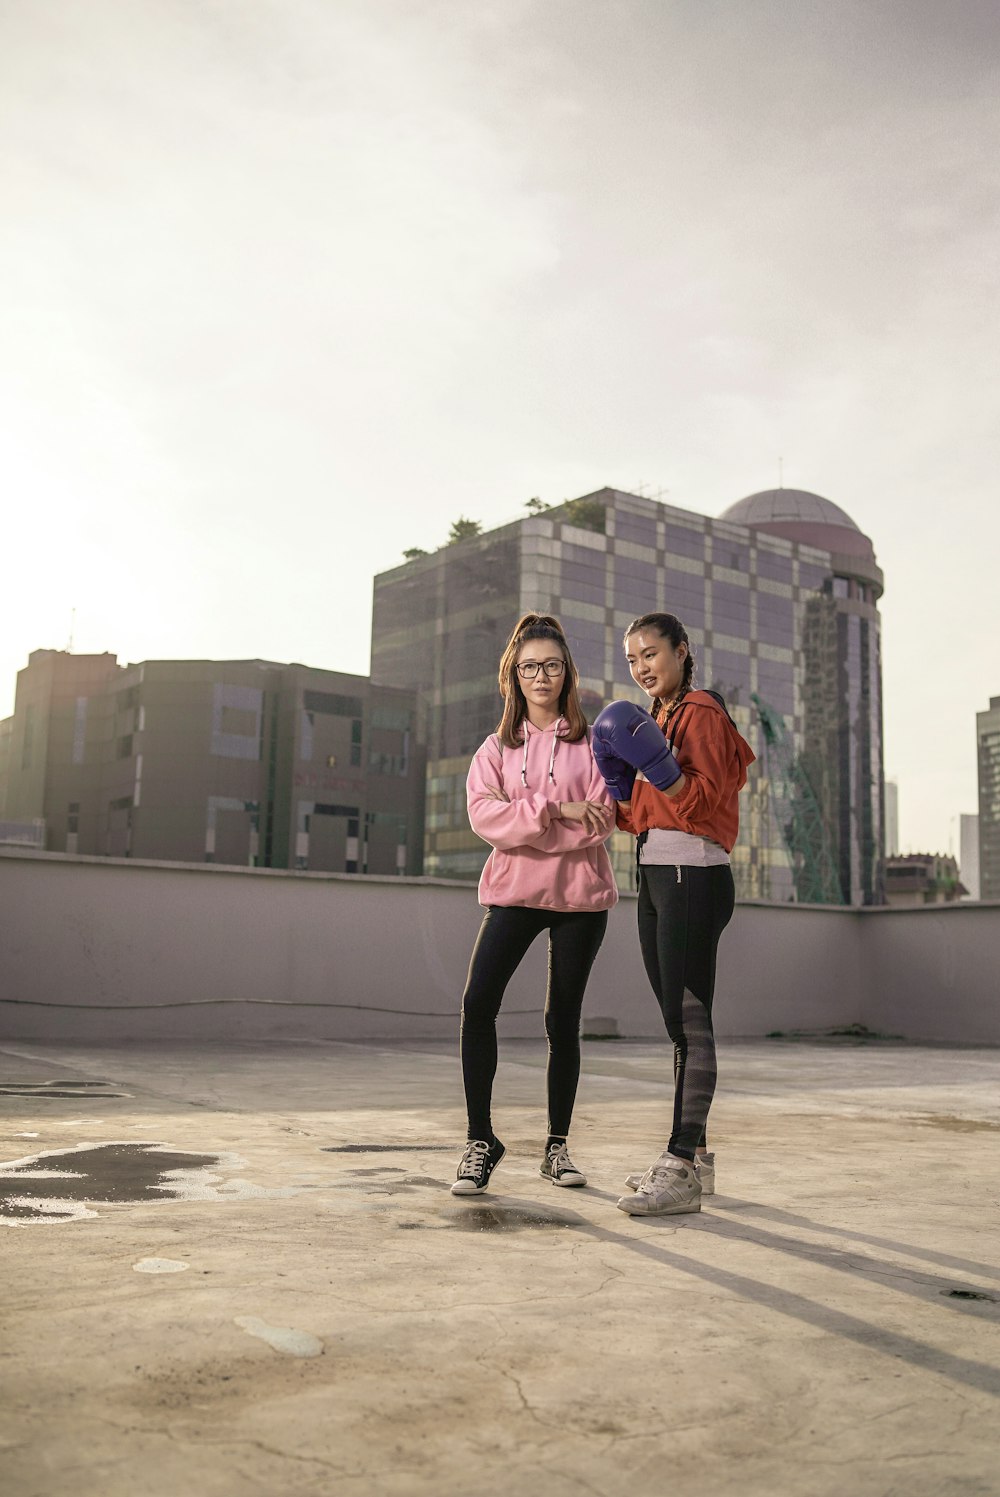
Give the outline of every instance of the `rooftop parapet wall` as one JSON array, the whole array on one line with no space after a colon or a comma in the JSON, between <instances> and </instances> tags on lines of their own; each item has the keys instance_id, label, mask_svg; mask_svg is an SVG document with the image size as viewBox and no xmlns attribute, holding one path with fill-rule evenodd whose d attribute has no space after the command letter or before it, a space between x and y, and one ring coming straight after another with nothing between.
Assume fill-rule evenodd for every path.
<instances>
[{"instance_id":1,"label":"rooftop parapet wall","mask_svg":"<svg viewBox=\"0 0 1000 1497\"><path fill-rule=\"evenodd\" d=\"M41 1040L446 1038L456 1033L460 999L480 913L474 887L461 883L98 859L0 849L0 1038ZM720 1036L759 1037L775 1031L819 1031L856 1025L913 1039L1000 1045L1000 1012L994 955L1000 944L1000 904L893 911L750 904L739 906L721 946L715 1024ZM638 956L634 898L625 897L615 910L588 990L584 1030L637 1038L661 1036L664 1030ZM539 941L510 985L501 1016L501 1033L519 1037L540 1035L545 973L545 944Z\"/></svg>"}]
</instances>

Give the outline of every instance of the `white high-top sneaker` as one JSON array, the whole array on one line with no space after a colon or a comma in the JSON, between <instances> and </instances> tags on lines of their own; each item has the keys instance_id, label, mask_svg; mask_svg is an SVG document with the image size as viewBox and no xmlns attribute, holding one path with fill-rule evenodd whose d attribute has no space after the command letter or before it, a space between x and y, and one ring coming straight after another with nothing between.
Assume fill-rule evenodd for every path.
<instances>
[{"instance_id":1,"label":"white high-top sneaker","mask_svg":"<svg viewBox=\"0 0 1000 1497\"><path fill-rule=\"evenodd\" d=\"M695 1173L702 1187L702 1197L715 1195L715 1155L713 1151L702 1155L697 1155L694 1164ZM635 1191L643 1177L642 1172L635 1172L628 1175L624 1182L627 1188Z\"/></svg>"},{"instance_id":2,"label":"white high-top sneaker","mask_svg":"<svg viewBox=\"0 0 1000 1497\"><path fill-rule=\"evenodd\" d=\"M693 1166L686 1161L670 1155L661 1155L642 1176L634 1194L623 1196L617 1203L618 1208L627 1214L639 1216L666 1215L700 1212L702 1189Z\"/></svg>"}]
</instances>

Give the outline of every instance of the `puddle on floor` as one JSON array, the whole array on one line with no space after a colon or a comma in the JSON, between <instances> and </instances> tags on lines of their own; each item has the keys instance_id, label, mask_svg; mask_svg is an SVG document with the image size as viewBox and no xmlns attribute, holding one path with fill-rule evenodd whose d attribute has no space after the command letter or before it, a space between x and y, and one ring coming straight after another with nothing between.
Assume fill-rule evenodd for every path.
<instances>
[{"instance_id":1,"label":"puddle on floor","mask_svg":"<svg viewBox=\"0 0 1000 1497\"><path fill-rule=\"evenodd\" d=\"M453 1152L457 1146L450 1144L426 1144L409 1142L393 1144L378 1143L350 1144L324 1147L319 1151L334 1153L362 1153L437 1152Z\"/></svg>"},{"instance_id":2,"label":"puddle on floor","mask_svg":"<svg viewBox=\"0 0 1000 1497\"><path fill-rule=\"evenodd\" d=\"M406 1175L406 1171L402 1167L382 1166L346 1170L347 1174L353 1177L381 1177L394 1174Z\"/></svg>"},{"instance_id":3,"label":"puddle on floor","mask_svg":"<svg viewBox=\"0 0 1000 1497\"><path fill-rule=\"evenodd\" d=\"M204 1154L173 1149L157 1141L115 1141L42 1152L0 1164L0 1226L58 1222L96 1216L93 1203L122 1204L151 1203L174 1199L219 1201L236 1198L289 1196L299 1193L294 1186L268 1190L243 1180L226 1178L229 1172L243 1170L246 1161L231 1153Z\"/></svg>"},{"instance_id":4,"label":"puddle on floor","mask_svg":"<svg viewBox=\"0 0 1000 1497\"><path fill-rule=\"evenodd\" d=\"M970 1133L990 1131L1000 1132L1000 1122L979 1119L965 1118L952 1115L922 1114L911 1116L910 1120L924 1126L935 1127L948 1131L960 1133Z\"/></svg>"},{"instance_id":5,"label":"puddle on floor","mask_svg":"<svg viewBox=\"0 0 1000 1497\"><path fill-rule=\"evenodd\" d=\"M381 1169L357 1170L346 1172L353 1177L364 1177L333 1181L331 1188L340 1192L359 1193L387 1196L410 1193L415 1189L425 1188L444 1189L452 1182L423 1175L407 1175L402 1170L383 1168Z\"/></svg>"},{"instance_id":6,"label":"puddle on floor","mask_svg":"<svg viewBox=\"0 0 1000 1497\"><path fill-rule=\"evenodd\" d=\"M39 1082L0 1081L0 1095L13 1096L46 1100L53 1098L66 1098L78 1100L98 1100L104 1098L127 1098L133 1095L121 1089L117 1084L107 1081L49 1081Z\"/></svg>"},{"instance_id":7,"label":"puddle on floor","mask_svg":"<svg viewBox=\"0 0 1000 1497\"><path fill-rule=\"evenodd\" d=\"M494 1205L470 1205L447 1214L447 1226L470 1232L516 1232L525 1230L562 1229L577 1227L583 1224L582 1219L576 1215L522 1207Z\"/></svg>"}]
</instances>

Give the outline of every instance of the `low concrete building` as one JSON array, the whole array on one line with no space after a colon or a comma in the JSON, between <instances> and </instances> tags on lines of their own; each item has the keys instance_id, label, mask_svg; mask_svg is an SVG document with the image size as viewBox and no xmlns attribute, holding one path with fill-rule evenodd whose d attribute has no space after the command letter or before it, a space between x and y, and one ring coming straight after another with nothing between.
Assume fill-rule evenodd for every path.
<instances>
[{"instance_id":1,"label":"low concrete building","mask_svg":"<svg viewBox=\"0 0 1000 1497\"><path fill-rule=\"evenodd\" d=\"M423 836L424 757L414 740L415 699L412 691L372 686L366 677L266 661L153 661L121 667L113 654L87 656L45 650L34 652L19 678L14 716L4 724L6 769L0 787L0 813L10 822L45 822L44 849L89 855L355 873L419 873Z\"/></svg>"},{"instance_id":2,"label":"low concrete building","mask_svg":"<svg viewBox=\"0 0 1000 1497\"><path fill-rule=\"evenodd\" d=\"M892 906L909 906L955 902L968 892L960 881L958 865L952 855L918 853L888 858L886 864L886 902Z\"/></svg>"}]
</instances>

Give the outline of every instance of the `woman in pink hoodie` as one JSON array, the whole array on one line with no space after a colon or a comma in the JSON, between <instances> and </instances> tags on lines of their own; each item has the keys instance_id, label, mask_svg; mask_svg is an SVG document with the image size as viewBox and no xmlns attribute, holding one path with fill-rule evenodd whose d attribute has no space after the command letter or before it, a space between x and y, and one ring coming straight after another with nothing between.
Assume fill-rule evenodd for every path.
<instances>
[{"instance_id":1,"label":"woman in pink hoodie","mask_svg":"<svg viewBox=\"0 0 1000 1497\"><path fill-rule=\"evenodd\" d=\"M493 847L480 880L479 898L486 911L472 957L462 1008L461 1051L469 1123L467 1145L451 1192L459 1195L483 1192L506 1150L493 1131L490 1108L497 1058L496 1020L506 987L530 945L544 929L549 932L549 971L544 1018L549 1050L547 1075L548 1131L540 1173L559 1186L585 1186L587 1178L569 1161L567 1139L580 1071L580 1018L586 984L606 929L608 911L619 897L605 843L614 825L614 803L592 756L588 727L578 698L578 676L561 626L552 616L525 614L516 625L499 664L499 684L505 707L497 731L477 750L468 777L468 811L473 830Z\"/></svg>"}]
</instances>

